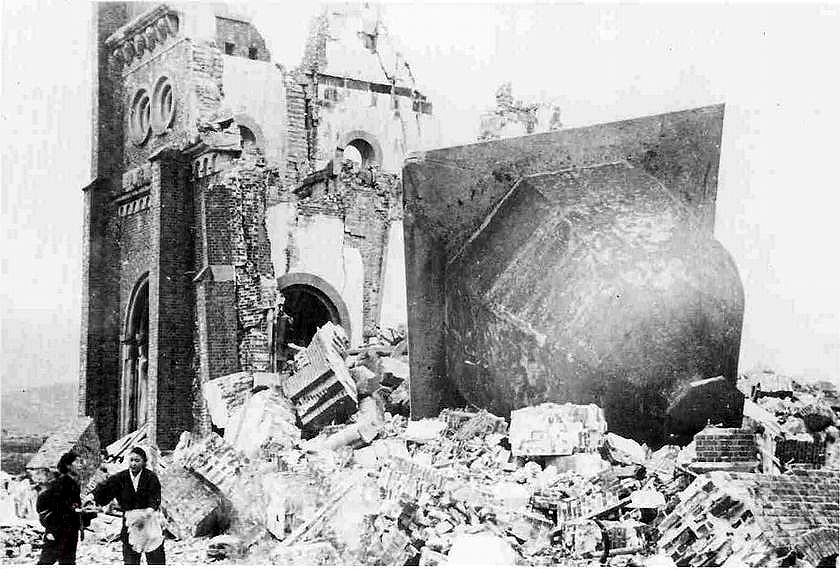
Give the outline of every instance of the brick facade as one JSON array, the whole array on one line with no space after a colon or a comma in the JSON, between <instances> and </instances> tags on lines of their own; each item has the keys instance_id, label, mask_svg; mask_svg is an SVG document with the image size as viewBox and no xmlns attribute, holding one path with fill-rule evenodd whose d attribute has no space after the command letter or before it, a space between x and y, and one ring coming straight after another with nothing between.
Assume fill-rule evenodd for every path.
<instances>
[{"instance_id":1,"label":"brick facade","mask_svg":"<svg viewBox=\"0 0 840 569\"><path fill-rule=\"evenodd\" d=\"M326 63L327 16L317 19L302 66L288 74L272 63L264 40L253 25L216 7L185 4L136 6L115 2L95 6L97 66L92 169L96 179L85 191L83 305L79 412L93 417L104 445L125 434L124 361L132 351L127 322L139 283L148 278L148 412L153 442L163 449L173 448L182 430L209 431L210 423L201 395L202 383L237 371L267 371L270 352L267 316L276 299L277 280L300 254L290 233L285 250L269 232L266 221L271 205L294 203L296 218L336 216L342 223L340 250L329 252L342 264L349 250L361 273L351 275L358 290L361 326L371 333L379 318L389 226L400 219L401 185L394 174L342 171L340 163L316 172L317 158L335 158L342 127L336 117L358 104L355 97L364 90L369 97L403 97L426 101L413 89L348 78L341 88L353 93L342 108L325 99L323 90L337 80L319 72ZM249 98L237 98L233 114L225 102L225 63L230 81L242 80L242 69L259 71L266 83L280 89L275 95L285 116L262 115L248 108ZM151 100L163 77L171 85L172 117L151 122L148 131L138 128L138 93L144 90ZM405 135L376 129L394 110L385 104L377 115L359 115L355 129L382 133L381 147L403 148L388 137ZM277 124L245 124L259 135L256 149L242 147L238 121L250 116ZM268 165L261 144L279 123L287 132L271 139L282 146ZM349 313L337 290L330 291L349 325ZM428 112L429 108L405 104L402 112ZM316 195L298 191L313 186L312 175L318 179ZM272 261L272 246L282 255L282 267ZM214 29L207 29L208 9L214 11ZM324 286L339 289L343 285L326 280ZM325 142L324 132L338 139Z\"/></svg>"}]
</instances>

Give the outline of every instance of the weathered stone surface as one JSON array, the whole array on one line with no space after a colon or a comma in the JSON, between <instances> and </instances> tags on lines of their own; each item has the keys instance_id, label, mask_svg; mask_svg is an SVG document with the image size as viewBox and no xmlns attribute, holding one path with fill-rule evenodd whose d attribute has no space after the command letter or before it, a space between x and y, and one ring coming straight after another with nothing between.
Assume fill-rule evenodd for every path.
<instances>
[{"instance_id":1,"label":"weathered stone surface","mask_svg":"<svg viewBox=\"0 0 840 569\"><path fill-rule=\"evenodd\" d=\"M635 441L621 437L613 433L607 433L604 440L604 452L613 462L625 465L644 464L647 458L645 449Z\"/></svg>"},{"instance_id":2,"label":"weathered stone surface","mask_svg":"<svg viewBox=\"0 0 840 569\"><path fill-rule=\"evenodd\" d=\"M523 408L511 412L511 420L509 436L512 454L516 456L533 456L546 455L550 456L569 455L579 452L593 452L599 447L607 426L600 408L593 404L587 405L545 403L537 406Z\"/></svg>"},{"instance_id":3,"label":"weathered stone surface","mask_svg":"<svg viewBox=\"0 0 840 569\"><path fill-rule=\"evenodd\" d=\"M729 425L739 423L743 399L735 387L743 311L743 292L734 262L712 235L723 110L718 106L494 142L425 152L409 159L404 169L406 247L412 385L412 411L417 417L434 415L461 396L472 404L500 415L543 401L600 402L612 431L653 443L661 441L668 398L686 380L723 375L734 387L706 419Z\"/></svg>"},{"instance_id":4,"label":"weathered stone surface","mask_svg":"<svg viewBox=\"0 0 840 569\"><path fill-rule=\"evenodd\" d=\"M227 444L223 438L214 433L204 438L196 440L187 433L183 433L181 439L172 455L172 462L198 475L214 489L226 496L230 495L237 482L238 475L246 468L249 462L242 452Z\"/></svg>"},{"instance_id":5,"label":"weathered stone surface","mask_svg":"<svg viewBox=\"0 0 840 569\"><path fill-rule=\"evenodd\" d=\"M301 368L285 382L283 389L285 395L293 401L301 424L304 428L314 429L335 421L343 421L356 409L357 399L356 385L344 362L346 354L346 336L340 327L328 322L319 328L306 350L300 357L302 363Z\"/></svg>"},{"instance_id":6,"label":"weathered stone surface","mask_svg":"<svg viewBox=\"0 0 840 569\"><path fill-rule=\"evenodd\" d=\"M225 429L232 414L244 403L254 384L254 380L252 374L248 372L239 372L216 378L203 384L202 389L211 420L215 426L221 429Z\"/></svg>"},{"instance_id":7,"label":"weathered stone surface","mask_svg":"<svg viewBox=\"0 0 840 569\"><path fill-rule=\"evenodd\" d=\"M231 415L224 436L225 441L251 459L256 458L260 451L261 446L270 442L274 442L289 449L300 440L300 431L295 425L295 416L290 402L278 392L270 389L266 389L250 395L240 407Z\"/></svg>"},{"instance_id":8,"label":"weathered stone surface","mask_svg":"<svg viewBox=\"0 0 840 569\"><path fill-rule=\"evenodd\" d=\"M38 483L44 483L51 479L57 471L57 465L60 458L64 453L74 451L79 457L80 482L83 486L100 465L100 445L93 419L89 417L77 417L65 427L52 435L47 439L39 450L30 460L26 467L26 471L32 480Z\"/></svg>"},{"instance_id":9,"label":"weathered stone surface","mask_svg":"<svg viewBox=\"0 0 840 569\"><path fill-rule=\"evenodd\" d=\"M358 394L367 396L373 393L379 386L378 378L376 374L365 366L363 365L358 365L350 369L350 373L356 385Z\"/></svg>"},{"instance_id":10,"label":"weathered stone surface","mask_svg":"<svg viewBox=\"0 0 840 569\"><path fill-rule=\"evenodd\" d=\"M211 489L197 476L178 465L171 465L158 473L161 481L161 509L167 522L167 529L180 539L208 535L225 527L229 521L229 507L221 496Z\"/></svg>"}]
</instances>

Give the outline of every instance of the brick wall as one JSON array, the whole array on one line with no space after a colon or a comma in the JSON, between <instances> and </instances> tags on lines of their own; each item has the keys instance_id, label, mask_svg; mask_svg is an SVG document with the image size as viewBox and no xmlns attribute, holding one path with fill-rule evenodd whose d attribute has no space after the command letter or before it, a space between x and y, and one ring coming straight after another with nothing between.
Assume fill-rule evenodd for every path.
<instances>
[{"instance_id":1,"label":"brick wall","mask_svg":"<svg viewBox=\"0 0 840 569\"><path fill-rule=\"evenodd\" d=\"M235 284L233 280L222 280L232 278L232 272L228 275L219 269L214 272L213 266L230 266L232 262L231 214L232 208L232 196L229 188L223 184L216 184L217 175L193 181L196 237L195 270L199 275L196 285L196 339L195 350L199 360L199 380L203 382L237 371L239 366L236 336L237 325Z\"/></svg>"},{"instance_id":2,"label":"brick wall","mask_svg":"<svg viewBox=\"0 0 840 569\"><path fill-rule=\"evenodd\" d=\"M122 83L119 71L110 65L110 51L103 45L106 38L128 21L127 6L122 2L102 2L96 4L94 9L93 52L97 54L92 81L95 86L93 93L93 102L91 148L91 177L96 178L119 177L123 151L122 110Z\"/></svg>"},{"instance_id":3,"label":"brick wall","mask_svg":"<svg viewBox=\"0 0 840 569\"><path fill-rule=\"evenodd\" d=\"M754 434L750 429L726 428L708 428L693 437L696 444L697 462L753 462L757 460L758 450Z\"/></svg>"},{"instance_id":4,"label":"brick wall","mask_svg":"<svg viewBox=\"0 0 840 569\"><path fill-rule=\"evenodd\" d=\"M786 465L792 463L811 466L818 468L824 465L826 461L826 442L803 441L797 440L780 440L776 442L775 455L781 465Z\"/></svg>"},{"instance_id":5,"label":"brick wall","mask_svg":"<svg viewBox=\"0 0 840 569\"><path fill-rule=\"evenodd\" d=\"M190 61L194 56L191 42L180 38L169 48L153 58L135 67L124 70L125 76L122 82L122 98L121 103L126 110L121 117L125 154L122 166L126 170L143 165L154 152L166 145L179 145L183 137L183 133L189 130L192 112L190 108L192 84ZM129 125L132 101L139 89L145 89L150 98L156 81L164 76L169 78L173 91L174 116L171 128L158 135L152 132L144 143L138 144L132 140Z\"/></svg>"},{"instance_id":6,"label":"brick wall","mask_svg":"<svg viewBox=\"0 0 840 569\"><path fill-rule=\"evenodd\" d=\"M165 152L155 158L153 165L152 233L151 244L155 254L154 265L150 275L150 300L149 377L158 380L150 385L149 396L155 408L151 409L157 445L165 450L174 447L181 432L192 428L192 402L194 397L193 344L193 241L192 227L193 203L186 180L187 167L174 152Z\"/></svg>"},{"instance_id":7,"label":"brick wall","mask_svg":"<svg viewBox=\"0 0 840 569\"><path fill-rule=\"evenodd\" d=\"M85 189L85 210L83 240L82 279L82 302L80 364L79 413L93 417L96 422L100 438L107 443L117 437L117 415L119 391L120 357L119 332L120 318L119 309L119 272L120 260L118 247L110 220L114 210L108 205L111 189L107 181L97 180Z\"/></svg>"},{"instance_id":8,"label":"brick wall","mask_svg":"<svg viewBox=\"0 0 840 569\"><path fill-rule=\"evenodd\" d=\"M222 51L211 42L192 42L191 58L189 64L191 75L193 95L196 106L193 110L196 121L203 121L215 113L220 107L222 100L223 66Z\"/></svg>"},{"instance_id":9,"label":"brick wall","mask_svg":"<svg viewBox=\"0 0 840 569\"><path fill-rule=\"evenodd\" d=\"M266 49L265 41L253 25L247 22L227 17L216 16L216 44L224 54L270 62L270 52ZM225 50L227 44L233 44L233 52L228 54ZM256 48L256 57L250 58L250 48Z\"/></svg>"},{"instance_id":10,"label":"brick wall","mask_svg":"<svg viewBox=\"0 0 840 569\"><path fill-rule=\"evenodd\" d=\"M291 184L298 182L308 173L306 167L308 163L307 148L306 107L305 93L294 73L286 74L285 83L286 87L288 128L286 178L287 182Z\"/></svg>"}]
</instances>

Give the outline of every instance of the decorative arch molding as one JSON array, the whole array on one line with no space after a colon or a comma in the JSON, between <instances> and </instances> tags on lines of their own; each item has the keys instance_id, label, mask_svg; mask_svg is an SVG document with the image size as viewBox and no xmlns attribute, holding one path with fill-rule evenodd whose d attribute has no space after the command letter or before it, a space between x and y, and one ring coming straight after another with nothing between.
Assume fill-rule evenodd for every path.
<instances>
[{"instance_id":1,"label":"decorative arch molding","mask_svg":"<svg viewBox=\"0 0 840 569\"><path fill-rule=\"evenodd\" d=\"M315 289L322 294L332 305L336 309L338 322L345 330L348 337L352 337L352 326L349 311L346 304L338 291L324 279L314 274L301 272L296 272L292 273L288 273L277 278L277 288L278 292L294 285L306 285Z\"/></svg>"},{"instance_id":2,"label":"decorative arch molding","mask_svg":"<svg viewBox=\"0 0 840 569\"><path fill-rule=\"evenodd\" d=\"M120 392L119 425L120 437L134 431L150 420L155 407L150 400L151 390L149 372L149 322L150 316L149 275L147 271L137 280L130 295L122 335L122 367L120 375Z\"/></svg>"},{"instance_id":3,"label":"decorative arch molding","mask_svg":"<svg viewBox=\"0 0 840 569\"><path fill-rule=\"evenodd\" d=\"M339 139L338 144L338 148L342 150L348 145L355 140L362 140L369 144L373 152L371 160L381 165L383 162L383 154L381 146L375 137L367 131L359 130L352 130L343 134Z\"/></svg>"},{"instance_id":4,"label":"decorative arch molding","mask_svg":"<svg viewBox=\"0 0 840 569\"><path fill-rule=\"evenodd\" d=\"M146 309L148 312L148 296L149 272L147 271L140 276L134 286L130 295L128 305L126 309L126 315L123 326L123 341L127 340L132 329L138 325L141 316L137 301L145 291L147 300L146 305Z\"/></svg>"},{"instance_id":5,"label":"decorative arch molding","mask_svg":"<svg viewBox=\"0 0 840 569\"><path fill-rule=\"evenodd\" d=\"M251 116L245 113L235 113L233 117L237 125L246 127L255 135L255 145L264 152L266 151L265 138L263 131L258 122Z\"/></svg>"}]
</instances>

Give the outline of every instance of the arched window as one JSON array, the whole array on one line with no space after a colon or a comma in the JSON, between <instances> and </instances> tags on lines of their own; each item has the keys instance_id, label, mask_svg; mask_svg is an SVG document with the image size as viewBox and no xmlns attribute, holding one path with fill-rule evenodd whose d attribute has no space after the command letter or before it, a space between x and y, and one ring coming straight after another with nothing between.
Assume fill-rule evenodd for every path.
<instances>
[{"instance_id":1,"label":"arched window","mask_svg":"<svg viewBox=\"0 0 840 569\"><path fill-rule=\"evenodd\" d=\"M121 434L125 435L137 429L149 420L149 379L148 375L149 361L149 296L148 275L144 275L138 282L132 295L124 327L123 348L123 360L121 384L121 401L120 420Z\"/></svg>"},{"instance_id":2,"label":"arched window","mask_svg":"<svg viewBox=\"0 0 840 569\"><path fill-rule=\"evenodd\" d=\"M148 94L144 89L140 89L135 94L130 105L129 116L129 131L132 139L135 144L140 145L144 144L148 138L150 131L150 102Z\"/></svg>"},{"instance_id":3,"label":"arched window","mask_svg":"<svg viewBox=\"0 0 840 569\"><path fill-rule=\"evenodd\" d=\"M170 127L174 116L175 107L173 96L173 91L171 83L167 77L160 77L157 81L152 92L151 107L151 125L152 129L155 134L160 134Z\"/></svg>"}]
</instances>

